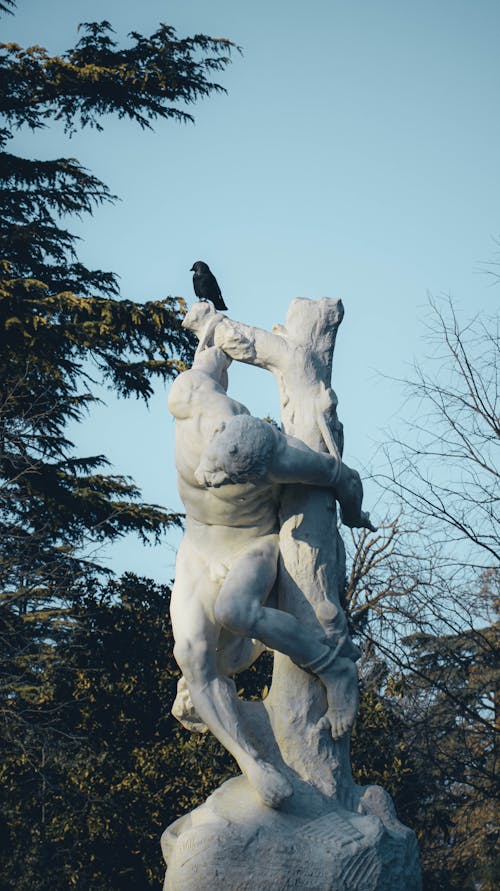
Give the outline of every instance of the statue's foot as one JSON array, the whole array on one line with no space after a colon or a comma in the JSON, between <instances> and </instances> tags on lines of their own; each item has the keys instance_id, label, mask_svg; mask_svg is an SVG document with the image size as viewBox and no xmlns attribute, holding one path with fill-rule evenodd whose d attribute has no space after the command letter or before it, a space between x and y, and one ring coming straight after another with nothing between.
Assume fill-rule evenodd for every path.
<instances>
[{"instance_id":1,"label":"statue's foot","mask_svg":"<svg viewBox=\"0 0 500 891\"><path fill-rule=\"evenodd\" d=\"M249 755L238 759L239 765L251 785L258 794L264 804L271 808L278 809L284 801L293 794L293 788L286 778L273 766L259 758L254 758Z\"/></svg>"},{"instance_id":2,"label":"statue's foot","mask_svg":"<svg viewBox=\"0 0 500 891\"><path fill-rule=\"evenodd\" d=\"M178 681L177 690L177 695L171 710L174 717L187 729L192 732L206 733L208 728L198 715L192 702L187 683L183 675Z\"/></svg>"},{"instance_id":3,"label":"statue's foot","mask_svg":"<svg viewBox=\"0 0 500 891\"><path fill-rule=\"evenodd\" d=\"M332 665L318 675L326 688L328 705L328 709L326 714L331 726L331 732L333 739L337 739L344 735L353 725L357 711L359 699L357 670L355 664L349 659L345 657L337 657Z\"/></svg>"}]
</instances>

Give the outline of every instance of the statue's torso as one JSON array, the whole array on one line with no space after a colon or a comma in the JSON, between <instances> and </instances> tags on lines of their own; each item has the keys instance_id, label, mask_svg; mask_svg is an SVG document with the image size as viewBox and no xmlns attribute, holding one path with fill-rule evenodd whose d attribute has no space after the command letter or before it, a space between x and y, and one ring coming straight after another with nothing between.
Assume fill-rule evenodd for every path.
<instances>
[{"instance_id":1,"label":"statue's torso","mask_svg":"<svg viewBox=\"0 0 500 891\"><path fill-rule=\"evenodd\" d=\"M223 389L204 374L191 371L183 374L174 382L169 398L169 407L176 418L175 462L178 474L179 493L184 504L187 516L207 525L252 528L254 534L267 534L276 530L278 523L277 519L279 487L269 484L229 484L213 489L200 485L195 476L202 455L218 427L225 421L239 414L249 414L245 406L227 396Z\"/></svg>"}]
</instances>

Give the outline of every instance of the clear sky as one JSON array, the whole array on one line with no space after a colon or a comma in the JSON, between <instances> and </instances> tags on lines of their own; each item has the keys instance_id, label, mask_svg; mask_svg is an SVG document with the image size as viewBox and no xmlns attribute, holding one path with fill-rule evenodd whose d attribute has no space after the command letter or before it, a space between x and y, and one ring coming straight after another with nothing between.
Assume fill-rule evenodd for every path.
<instances>
[{"instance_id":1,"label":"clear sky","mask_svg":"<svg viewBox=\"0 0 500 891\"><path fill-rule=\"evenodd\" d=\"M119 273L123 297L141 300L176 294L192 300L190 267L197 258L208 262L217 276L232 317L265 328L282 321L292 297L341 296L347 312L337 340L333 382L346 435L345 460L368 475L387 430L405 419L401 387L387 379L407 375L414 358L424 358L423 328L427 295L452 294L465 317L496 306L500 292L478 268L496 251L492 239L500 234L500 3L496 0L281 0L142 0L18 0L18 13L1 19L2 39L43 46L55 53L74 45L78 22L109 19L123 40L131 29L150 34L161 20L176 27L181 36L200 32L233 40L244 50L218 79L229 91L194 104L195 126L162 121L149 133L126 122L109 119L102 134L87 130L68 140L56 124L42 133L20 132L11 149L40 158L74 155L122 199L73 227L83 238L79 257L90 266ZM172 456L173 430L163 388L159 388L149 407L111 399L73 433L80 453L106 453L117 471L132 474L147 499L179 510ZM170 580L177 535L154 551L130 540L112 551L113 566ZM274 382L261 371L232 367L230 392L257 414L278 416ZM384 515L383 504L375 505L375 519Z\"/></svg>"}]
</instances>

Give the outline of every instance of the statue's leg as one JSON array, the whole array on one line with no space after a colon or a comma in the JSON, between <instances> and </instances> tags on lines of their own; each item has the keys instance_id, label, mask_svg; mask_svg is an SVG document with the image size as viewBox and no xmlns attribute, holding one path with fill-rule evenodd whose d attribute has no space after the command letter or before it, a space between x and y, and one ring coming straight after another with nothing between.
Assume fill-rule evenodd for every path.
<instances>
[{"instance_id":1,"label":"statue's leg","mask_svg":"<svg viewBox=\"0 0 500 891\"><path fill-rule=\"evenodd\" d=\"M341 655L342 646L334 649L326 642L320 626L315 636L291 614L264 605L276 577L278 546L276 536L263 536L248 546L233 564L221 588L215 604L215 615L219 624L235 633L258 639L268 647L277 650L291 658L296 664L319 677L325 686L329 708L327 712L334 739L341 736L353 725L358 703L357 669L351 659Z\"/></svg>"},{"instance_id":2,"label":"statue's leg","mask_svg":"<svg viewBox=\"0 0 500 891\"><path fill-rule=\"evenodd\" d=\"M235 633L259 640L268 647L282 652L299 664L313 662L318 656L318 648L325 654L330 652L330 648L324 643L324 636L319 626L317 636L313 636L293 615L265 605L276 578L279 544L277 535L260 536L245 548L233 563L221 587L215 605L215 616L220 625Z\"/></svg>"},{"instance_id":3,"label":"statue's leg","mask_svg":"<svg viewBox=\"0 0 500 891\"><path fill-rule=\"evenodd\" d=\"M225 629L221 629L216 653L217 673L231 677L243 671L253 665L266 648L261 642L239 635L235 635ZM204 733L209 728L202 722L193 705L186 679L182 675L178 681L176 698L172 707L172 714L184 727L192 732Z\"/></svg>"},{"instance_id":4,"label":"statue's leg","mask_svg":"<svg viewBox=\"0 0 500 891\"><path fill-rule=\"evenodd\" d=\"M235 635L223 628L221 630L217 650L217 667L219 674L231 676L238 674L253 665L266 648L260 641L237 634Z\"/></svg>"},{"instance_id":5,"label":"statue's leg","mask_svg":"<svg viewBox=\"0 0 500 891\"><path fill-rule=\"evenodd\" d=\"M217 672L216 649L221 627L214 618L214 606L220 583L210 580L210 565L200 557L199 552L189 546L189 542L185 536L178 553L175 584L172 595L171 607L172 623L175 641L174 656L187 682L192 701L198 715L236 760L242 770L265 804L271 807L277 807L293 792L290 784L273 766L265 761L245 736L235 684L231 679Z\"/></svg>"},{"instance_id":6,"label":"statue's leg","mask_svg":"<svg viewBox=\"0 0 500 891\"><path fill-rule=\"evenodd\" d=\"M311 663L305 664L302 667L318 676L326 688L328 705L326 715L330 722L332 737L335 739L339 738L352 727L356 716L359 702L358 674L355 664L350 658L344 656L336 655L334 650L326 655L321 655Z\"/></svg>"}]
</instances>

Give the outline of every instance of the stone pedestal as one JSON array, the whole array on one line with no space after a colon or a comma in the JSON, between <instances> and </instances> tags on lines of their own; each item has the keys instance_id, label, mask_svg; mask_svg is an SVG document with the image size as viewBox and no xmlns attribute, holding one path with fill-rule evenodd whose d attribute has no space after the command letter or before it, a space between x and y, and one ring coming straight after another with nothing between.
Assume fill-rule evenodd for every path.
<instances>
[{"instance_id":1,"label":"stone pedestal","mask_svg":"<svg viewBox=\"0 0 500 891\"><path fill-rule=\"evenodd\" d=\"M417 846L414 833L399 822L387 804L384 791L375 786L359 791L358 805L362 813L348 810L335 803L327 813L312 816L298 813L297 802L278 811L263 807L243 776L227 781L201 806L169 827L162 837L162 847L168 867L163 891L279 891L417 891L421 888ZM379 806L386 813L381 816L369 812L371 797Z\"/></svg>"}]
</instances>

